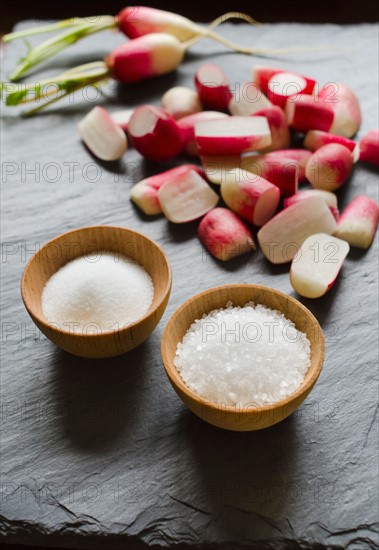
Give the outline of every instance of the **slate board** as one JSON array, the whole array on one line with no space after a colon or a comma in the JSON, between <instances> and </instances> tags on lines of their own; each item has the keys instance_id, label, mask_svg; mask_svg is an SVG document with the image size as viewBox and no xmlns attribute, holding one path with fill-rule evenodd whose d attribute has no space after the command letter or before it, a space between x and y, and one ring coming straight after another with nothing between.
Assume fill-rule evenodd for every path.
<instances>
[{"instance_id":1,"label":"slate board","mask_svg":"<svg viewBox=\"0 0 379 550\"><path fill-rule=\"evenodd\" d=\"M360 550L377 548L377 410L378 238L367 253L353 249L333 290L318 301L301 300L315 313L326 333L327 355L323 371L311 396L290 418L266 431L247 433L224 432L204 423L186 409L170 387L160 359L160 339L168 318L185 299L208 287L226 283L253 283L269 285L293 295L286 267L272 268L258 253L223 265L204 254L196 235L196 223L177 228L161 218L146 219L128 202L131 184L157 169L131 149L122 163L99 164L80 143L75 125L91 105L77 99L66 108L60 107L32 119L19 119L14 110L3 110L2 251L2 514L1 533L7 542L83 548L166 548L339 549ZM173 268L173 289L168 308L157 330L141 348L117 359L98 361L78 359L59 350L37 332L22 304L18 284L27 259L38 246L65 230L100 223L130 226L154 238L166 249ZM223 47L207 40L195 45L177 73L127 89L112 85L104 102L110 109L147 102L158 103L161 94L173 84L191 84L195 69L206 59L223 65L233 83L248 81L253 63L273 64L311 75L323 83L340 80L355 88L363 108L363 125L359 135L378 125L378 50L376 25L353 26L280 24L255 27L224 25L222 34L241 43L269 47L333 44L344 51L330 50L260 60L225 52ZM94 36L60 55L37 76L55 74L62 67L100 58L123 38L112 33ZM341 207L360 192L378 198L378 172L360 164L339 195ZM22 42L6 46L4 66L5 75L25 49Z\"/></svg>"}]
</instances>

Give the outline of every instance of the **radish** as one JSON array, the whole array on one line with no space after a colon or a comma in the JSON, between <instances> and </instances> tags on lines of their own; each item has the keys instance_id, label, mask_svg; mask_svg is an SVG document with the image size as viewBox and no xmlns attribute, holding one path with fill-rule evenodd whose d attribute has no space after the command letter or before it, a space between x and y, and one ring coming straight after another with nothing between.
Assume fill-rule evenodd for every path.
<instances>
[{"instance_id":1,"label":"radish","mask_svg":"<svg viewBox=\"0 0 379 550\"><path fill-rule=\"evenodd\" d=\"M328 144L333 143L337 143L346 146L353 155L353 161L357 162L360 153L359 146L357 143L347 138L337 135L318 130L310 130L306 135L304 141L304 147L312 151L315 151L321 147Z\"/></svg>"},{"instance_id":2,"label":"radish","mask_svg":"<svg viewBox=\"0 0 379 550\"><path fill-rule=\"evenodd\" d=\"M319 98L312 95L301 95L296 98L296 101L289 101L286 103L285 110L288 124L295 129L299 131L306 132L309 130L320 130L328 132L332 127L335 115L329 104L322 103Z\"/></svg>"},{"instance_id":3,"label":"radish","mask_svg":"<svg viewBox=\"0 0 379 550\"><path fill-rule=\"evenodd\" d=\"M183 223L192 221L202 216L215 207L219 199L218 195L214 192L205 180L194 170L190 170L171 179L164 184L158 191L158 199L162 210L168 220L174 223Z\"/></svg>"},{"instance_id":4,"label":"radish","mask_svg":"<svg viewBox=\"0 0 379 550\"><path fill-rule=\"evenodd\" d=\"M286 159L274 158L263 155L259 156L255 155L241 156L240 167L243 169L260 176L277 186L280 190L281 195L284 197L288 197L295 194L297 192L298 182L298 173L299 169L296 161Z\"/></svg>"},{"instance_id":5,"label":"radish","mask_svg":"<svg viewBox=\"0 0 379 550\"><path fill-rule=\"evenodd\" d=\"M339 188L348 178L351 174L353 167L353 155L345 146L338 144L333 143L323 146L316 150L308 161L306 167L306 177L314 188L321 189L329 191L333 191Z\"/></svg>"},{"instance_id":6,"label":"radish","mask_svg":"<svg viewBox=\"0 0 379 550\"><path fill-rule=\"evenodd\" d=\"M164 112L161 108L149 105L136 108L129 122L128 128L128 132L132 139L135 147L145 158L158 162L168 160L178 155L182 148L182 139L180 130L175 120L168 114Z\"/></svg>"},{"instance_id":7,"label":"radish","mask_svg":"<svg viewBox=\"0 0 379 550\"><path fill-rule=\"evenodd\" d=\"M333 234L336 230L337 224L324 200L320 197L312 197L297 203L283 210L275 216L258 231L258 240L264 255L272 264L283 264L291 261L303 243L309 236L320 232L329 234Z\"/></svg>"},{"instance_id":8,"label":"radish","mask_svg":"<svg viewBox=\"0 0 379 550\"><path fill-rule=\"evenodd\" d=\"M283 108L286 104L288 99L296 101L300 94L312 94L316 83L314 80L308 79L295 73L287 72L280 72L271 77L268 83L268 98L273 104Z\"/></svg>"},{"instance_id":9,"label":"radish","mask_svg":"<svg viewBox=\"0 0 379 550\"><path fill-rule=\"evenodd\" d=\"M66 28L64 32L42 43L34 48L30 48L11 76L11 80L16 80L31 68L84 37L108 29L118 29L130 38L137 39L153 33L165 33L170 35L180 42L186 42L183 46L185 49L203 37L208 37L220 42L229 48L241 53L253 54L258 53L264 53L264 50L257 50L253 48L242 47L230 41L215 33L213 29L221 23L232 18L241 19L255 25L255 20L248 15L238 12L230 12L219 17L207 28L202 27L183 17L171 12L140 6L133 6L124 9L116 17L108 16L98 16L87 18L73 18L50 25L33 28L9 34L3 37L6 42L31 35L54 31Z\"/></svg>"},{"instance_id":10,"label":"radish","mask_svg":"<svg viewBox=\"0 0 379 550\"><path fill-rule=\"evenodd\" d=\"M258 111L252 116L263 116L267 118L271 134L271 145L262 150L262 152L268 152L289 147L290 143L290 131L284 114L281 108L277 106L273 106Z\"/></svg>"},{"instance_id":11,"label":"radish","mask_svg":"<svg viewBox=\"0 0 379 550\"><path fill-rule=\"evenodd\" d=\"M309 159L312 155L311 152L305 149L284 149L271 152L265 154L265 158L274 162L278 159L281 160L287 159L296 162L298 166L298 181L301 182L305 181L305 171L306 165Z\"/></svg>"},{"instance_id":12,"label":"radish","mask_svg":"<svg viewBox=\"0 0 379 550\"><path fill-rule=\"evenodd\" d=\"M328 83L319 91L318 99L322 105L329 108L334 113L333 123L329 129L316 127L307 129L318 129L327 131L348 138L350 138L356 134L360 127L361 123L361 113L358 99L354 92L346 85L339 83Z\"/></svg>"},{"instance_id":13,"label":"radish","mask_svg":"<svg viewBox=\"0 0 379 550\"><path fill-rule=\"evenodd\" d=\"M161 102L161 106L165 111L173 116L173 118L178 119L197 113L202 110L202 105L198 94L192 89L182 86L177 86L168 90L163 96Z\"/></svg>"},{"instance_id":14,"label":"radish","mask_svg":"<svg viewBox=\"0 0 379 550\"><path fill-rule=\"evenodd\" d=\"M379 205L373 200L365 195L361 195L354 198L348 206L344 210L339 221L337 228L334 234L338 237L346 241L351 245L361 248L366 249L370 246L374 238L378 224L379 216Z\"/></svg>"},{"instance_id":15,"label":"radish","mask_svg":"<svg viewBox=\"0 0 379 550\"><path fill-rule=\"evenodd\" d=\"M271 144L271 135L269 126L266 118L262 117L229 117L224 119L197 122L195 125L195 131L196 141L201 155L233 155L248 151L259 150Z\"/></svg>"},{"instance_id":16,"label":"radish","mask_svg":"<svg viewBox=\"0 0 379 550\"><path fill-rule=\"evenodd\" d=\"M110 115L113 121L121 128L126 132L127 130L130 119L134 111L133 109L128 109L124 110L117 111L110 113Z\"/></svg>"},{"instance_id":17,"label":"radish","mask_svg":"<svg viewBox=\"0 0 379 550\"><path fill-rule=\"evenodd\" d=\"M360 142L360 160L379 166L379 130L372 130L365 134L365 135Z\"/></svg>"},{"instance_id":18,"label":"radish","mask_svg":"<svg viewBox=\"0 0 379 550\"><path fill-rule=\"evenodd\" d=\"M226 173L221 185L221 195L224 201L229 208L251 223L258 226L265 224L273 215L277 209L280 198L280 192L278 188L260 176L254 175L248 172L237 168Z\"/></svg>"},{"instance_id":19,"label":"radish","mask_svg":"<svg viewBox=\"0 0 379 550\"><path fill-rule=\"evenodd\" d=\"M285 71L281 69L269 66L262 66L258 65L253 68L252 82L253 81L263 93L268 94L268 84L270 80L273 76Z\"/></svg>"},{"instance_id":20,"label":"radish","mask_svg":"<svg viewBox=\"0 0 379 550\"><path fill-rule=\"evenodd\" d=\"M255 114L259 111L273 107L272 103L269 100L255 83L246 83L234 94L229 102L228 107L229 112L234 116L247 116Z\"/></svg>"},{"instance_id":21,"label":"radish","mask_svg":"<svg viewBox=\"0 0 379 550\"><path fill-rule=\"evenodd\" d=\"M307 189L298 192L290 197L284 199L284 208L287 208L292 205L312 197L318 196L322 198L328 206L336 221L338 222L339 218L339 213L337 201L337 196L331 192L318 189Z\"/></svg>"},{"instance_id":22,"label":"radish","mask_svg":"<svg viewBox=\"0 0 379 550\"><path fill-rule=\"evenodd\" d=\"M113 120L107 111L100 106L96 106L82 119L78 125L79 132L83 141L91 152L100 159L106 161L112 161L120 159L126 151L128 145L126 135L122 130Z\"/></svg>"},{"instance_id":23,"label":"radish","mask_svg":"<svg viewBox=\"0 0 379 550\"><path fill-rule=\"evenodd\" d=\"M162 212L159 202L158 195L158 191L166 182L171 180L192 170L196 171L199 175L203 175L203 171L195 165L191 164L187 164L166 171L147 178L139 182L132 187L130 194L131 200L147 215L156 215Z\"/></svg>"},{"instance_id":24,"label":"radish","mask_svg":"<svg viewBox=\"0 0 379 550\"><path fill-rule=\"evenodd\" d=\"M246 225L231 211L225 208L215 208L206 214L199 224L198 233L199 238L203 244L213 256L220 260L225 261L246 253L255 250L255 245L250 231Z\"/></svg>"},{"instance_id":25,"label":"radish","mask_svg":"<svg viewBox=\"0 0 379 550\"><path fill-rule=\"evenodd\" d=\"M180 128L182 135L183 148L184 152L190 155L198 155L198 149L195 136L195 126L196 122L207 120L212 120L226 118L229 116L227 114L216 111L203 111L182 118L177 121L178 127Z\"/></svg>"},{"instance_id":26,"label":"radish","mask_svg":"<svg viewBox=\"0 0 379 550\"><path fill-rule=\"evenodd\" d=\"M317 233L307 238L298 251L291 264L290 277L291 284L296 292L300 295L307 298L318 298L324 295L332 286L337 278L343 263L350 249L348 243L342 240L324 233Z\"/></svg>"},{"instance_id":27,"label":"radish","mask_svg":"<svg viewBox=\"0 0 379 550\"><path fill-rule=\"evenodd\" d=\"M216 185L220 185L226 178L229 171L233 172L237 168L241 168L241 159L240 155L232 155L230 156L202 156L201 158L202 166L206 176L207 180Z\"/></svg>"},{"instance_id":28,"label":"radish","mask_svg":"<svg viewBox=\"0 0 379 550\"><path fill-rule=\"evenodd\" d=\"M197 71L195 75L195 84L200 98L205 107L209 109L223 111L227 110L229 104L232 97L227 76L221 68L217 65L208 63L210 64L203 64Z\"/></svg>"}]
</instances>

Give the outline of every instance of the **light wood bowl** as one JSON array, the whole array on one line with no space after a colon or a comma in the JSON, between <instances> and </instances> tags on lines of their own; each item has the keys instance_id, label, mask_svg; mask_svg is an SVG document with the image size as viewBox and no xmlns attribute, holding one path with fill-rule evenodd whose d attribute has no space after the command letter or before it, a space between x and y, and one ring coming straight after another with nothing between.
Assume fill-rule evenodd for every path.
<instances>
[{"instance_id":1,"label":"light wood bowl","mask_svg":"<svg viewBox=\"0 0 379 550\"><path fill-rule=\"evenodd\" d=\"M26 309L37 326L46 337L61 348L75 355L91 358L102 358L116 356L131 350L143 342L156 327L162 316L167 305L171 289L172 278L170 264L162 248L152 240L142 234L127 228L111 226L94 226L76 229L60 235L46 243L31 259L24 270L21 282L21 293ZM100 251L113 252L131 257L144 267L151 277L154 285L154 298L148 313L138 321L118 330L106 331L95 334L76 334L49 324L42 311L41 297L44 286L50 277L68 262L83 255L94 254Z\"/></svg>"},{"instance_id":2,"label":"light wood bowl","mask_svg":"<svg viewBox=\"0 0 379 550\"><path fill-rule=\"evenodd\" d=\"M221 286L209 289L191 298L178 308L169 321L163 334L161 351L166 372L173 387L180 398L196 415L212 425L229 430L242 431L251 431L266 428L279 422L291 414L304 400L312 389L322 369L325 349L323 332L318 322L311 312L297 300L277 290L263 286L243 284ZM273 404L251 407L234 407L216 404L208 401L196 394L186 386L174 364L177 345L182 339L193 322L213 310L225 307L228 301L232 302L234 306L243 306L250 301L281 311L286 317L295 323L297 329L305 333L310 341L311 345L311 365L300 388L289 397Z\"/></svg>"}]
</instances>

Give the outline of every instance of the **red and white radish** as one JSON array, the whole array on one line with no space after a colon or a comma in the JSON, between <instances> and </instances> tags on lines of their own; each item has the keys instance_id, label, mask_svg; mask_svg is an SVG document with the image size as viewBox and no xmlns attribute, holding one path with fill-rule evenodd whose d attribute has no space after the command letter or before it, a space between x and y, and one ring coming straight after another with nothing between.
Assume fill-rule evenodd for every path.
<instances>
[{"instance_id":1,"label":"red and white radish","mask_svg":"<svg viewBox=\"0 0 379 550\"><path fill-rule=\"evenodd\" d=\"M225 261L246 253L256 249L250 230L232 211L225 208L215 208L206 214L199 224L198 235L202 243L213 256L220 260Z\"/></svg>"},{"instance_id":2,"label":"red and white radish","mask_svg":"<svg viewBox=\"0 0 379 550\"><path fill-rule=\"evenodd\" d=\"M339 188L348 178L351 174L353 167L353 155L345 146L333 143L321 147L315 151L307 163L306 168L306 177L314 188L321 189L329 191L333 191Z\"/></svg>"},{"instance_id":3,"label":"red and white radish","mask_svg":"<svg viewBox=\"0 0 379 550\"><path fill-rule=\"evenodd\" d=\"M258 150L268 146L271 142L271 133L266 117L229 117L224 119L197 122L195 125L195 131L196 141L201 155L232 155L250 151Z\"/></svg>"},{"instance_id":4,"label":"red and white radish","mask_svg":"<svg viewBox=\"0 0 379 550\"><path fill-rule=\"evenodd\" d=\"M313 234L321 232L329 234L333 234L337 228L337 224L329 208L321 197L312 197L291 206L280 212L265 224L258 232L258 240L264 255L272 264L283 264L291 261L305 240Z\"/></svg>"},{"instance_id":5,"label":"red and white radish","mask_svg":"<svg viewBox=\"0 0 379 550\"><path fill-rule=\"evenodd\" d=\"M100 106L96 106L79 122L78 126L79 132L83 141L90 151L98 158L105 161L112 161L120 159L126 151L128 144L126 136L124 132L113 120L107 111Z\"/></svg>"},{"instance_id":6,"label":"red and white radish","mask_svg":"<svg viewBox=\"0 0 379 550\"><path fill-rule=\"evenodd\" d=\"M372 130L367 132L360 142L359 146L360 148L360 160L366 162L379 166L379 130Z\"/></svg>"},{"instance_id":7,"label":"red and white radish","mask_svg":"<svg viewBox=\"0 0 379 550\"><path fill-rule=\"evenodd\" d=\"M124 130L124 132L127 132L129 122L132 115L134 111L133 109L128 109L124 110L117 111L110 113L110 115L113 120L118 126Z\"/></svg>"},{"instance_id":8,"label":"red and white radish","mask_svg":"<svg viewBox=\"0 0 379 550\"><path fill-rule=\"evenodd\" d=\"M262 150L262 152L266 152L275 151L281 149L286 149L290 144L290 133L284 112L279 106L273 106L268 108L258 111L252 116L263 116L267 118L271 133L271 143L269 146Z\"/></svg>"},{"instance_id":9,"label":"red and white radish","mask_svg":"<svg viewBox=\"0 0 379 550\"><path fill-rule=\"evenodd\" d=\"M131 200L147 215L156 215L162 212L159 202L158 195L158 190L167 182L192 170L196 171L199 175L203 176L204 174L200 168L192 164L186 164L149 177L140 181L131 188L130 195Z\"/></svg>"},{"instance_id":10,"label":"red and white radish","mask_svg":"<svg viewBox=\"0 0 379 550\"><path fill-rule=\"evenodd\" d=\"M228 105L229 112L234 116L249 116L255 114L259 111L273 107L273 105L256 84L251 82L252 83L246 83L234 93Z\"/></svg>"},{"instance_id":11,"label":"red and white radish","mask_svg":"<svg viewBox=\"0 0 379 550\"><path fill-rule=\"evenodd\" d=\"M131 137L135 148L147 159L159 162L168 160L178 155L182 148L182 141L181 132L175 120L161 108L149 105L136 108L128 124L128 133Z\"/></svg>"},{"instance_id":12,"label":"red and white radish","mask_svg":"<svg viewBox=\"0 0 379 550\"><path fill-rule=\"evenodd\" d=\"M309 237L304 241L293 260L291 265L290 276L290 282L296 292L300 295L307 298L318 298L324 295L333 285L338 275L350 248L347 242L324 233L317 233Z\"/></svg>"},{"instance_id":13,"label":"red and white radish","mask_svg":"<svg viewBox=\"0 0 379 550\"><path fill-rule=\"evenodd\" d=\"M360 152L359 145L354 141L344 137L326 132L318 130L310 130L306 135L304 141L304 147L312 151L315 151L321 147L328 144L332 143L336 143L347 147L349 151L353 154L353 161L356 162L359 158Z\"/></svg>"},{"instance_id":14,"label":"red and white radish","mask_svg":"<svg viewBox=\"0 0 379 550\"><path fill-rule=\"evenodd\" d=\"M240 166L243 169L260 176L277 186L280 190L281 196L286 197L293 195L297 192L298 184L298 176L299 168L297 162L293 160L277 158L275 159L266 155L257 156L257 155L245 155L241 157Z\"/></svg>"},{"instance_id":15,"label":"red and white radish","mask_svg":"<svg viewBox=\"0 0 379 550\"><path fill-rule=\"evenodd\" d=\"M273 104L283 108L289 99L296 101L300 94L312 94L316 84L316 81L304 77L298 74L290 72L280 72L271 77L268 83L268 98Z\"/></svg>"},{"instance_id":16,"label":"red and white radish","mask_svg":"<svg viewBox=\"0 0 379 550\"><path fill-rule=\"evenodd\" d=\"M325 131L329 131L332 126L335 114L328 105L322 104L318 98L312 95L300 95L296 101L290 101L286 103L285 110L288 124L296 130L304 132L314 129Z\"/></svg>"},{"instance_id":17,"label":"red and white radish","mask_svg":"<svg viewBox=\"0 0 379 550\"><path fill-rule=\"evenodd\" d=\"M374 200L364 195L361 195L354 198L344 210L341 216L336 230L334 233L337 237L346 241L353 246L366 249L370 246L375 236L379 219L379 206Z\"/></svg>"},{"instance_id":18,"label":"red and white radish","mask_svg":"<svg viewBox=\"0 0 379 550\"><path fill-rule=\"evenodd\" d=\"M305 171L307 162L312 155L312 153L305 149L283 149L270 152L265 154L265 158L273 162L277 160L285 160L285 159L293 161L297 163L299 169L298 176L298 181L302 182L306 180Z\"/></svg>"},{"instance_id":19,"label":"red and white radish","mask_svg":"<svg viewBox=\"0 0 379 550\"><path fill-rule=\"evenodd\" d=\"M200 66L195 75L195 85L201 101L206 108L213 110L218 110L223 111L227 110L232 96L227 76L223 70L216 64L207 63Z\"/></svg>"},{"instance_id":20,"label":"red and white radish","mask_svg":"<svg viewBox=\"0 0 379 550\"><path fill-rule=\"evenodd\" d=\"M173 116L176 120L199 112L202 110L202 105L199 96L195 90L182 86L177 86L169 89L163 96L160 104L165 111Z\"/></svg>"},{"instance_id":21,"label":"red and white radish","mask_svg":"<svg viewBox=\"0 0 379 550\"><path fill-rule=\"evenodd\" d=\"M261 226L267 222L274 214L278 206L280 198L280 191L276 186L261 177L237 168L226 173L221 184L221 195L224 201L229 208L254 225Z\"/></svg>"},{"instance_id":22,"label":"red and white radish","mask_svg":"<svg viewBox=\"0 0 379 550\"><path fill-rule=\"evenodd\" d=\"M190 155L198 155L198 149L195 136L195 124L200 121L208 120L212 120L224 118L228 117L227 113L223 113L216 111L201 111L203 112L196 113L192 115L189 115L176 121L182 133L183 151Z\"/></svg>"},{"instance_id":23,"label":"red and white radish","mask_svg":"<svg viewBox=\"0 0 379 550\"><path fill-rule=\"evenodd\" d=\"M329 207L332 214L338 223L339 217L339 213L337 200L337 196L331 192L318 189L307 189L305 190L299 191L295 194L289 197L284 199L284 208L287 208L292 205L312 197L318 196L322 198Z\"/></svg>"},{"instance_id":24,"label":"red and white radish","mask_svg":"<svg viewBox=\"0 0 379 550\"><path fill-rule=\"evenodd\" d=\"M281 69L269 66L263 66L257 65L253 67L252 80L264 94L268 94L268 84L270 80L273 76L285 71Z\"/></svg>"},{"instance_id":25,"label":"red and white radish","mask_svg":"<svg viewBox=\"0 0 379 550\"><path fill-rule=\"evenodd\" d=\"M225 180L226 176L229 171L233 171L237 168L241 168L241 159L240 155L233 155L229 156L202 156L201 158L202 166L204 170L207 180L214 184L219 185Z\"/></svg>"},{"instance_id":26,"label":"red and white radish","mask_svg":"<svg viewBox=\"0 0 379 550\"><path fill-rule=\"evenodd\" d=\"M358 98L354 92L346 85L339 83L328 83L320 91L317 98L322 105L331 109L334 115L333 122L329 129L316 127L307 129L318 129L328 131L334 134L340 135L349 138L353 137L359 129L361 124L361 112Z\"/></svg>"},{"instance_id":27,"label":"red and white radish","mask_svg":"<svg viewBox=\"0 0 379 550\"><path fill-rule=\"evenodd\" d=\"M194 170L190 170L183 174L178 175L165 183L158 191L158 197L161 208L168 220L174 223L183 223L192 221L202 216L215 207L220 197L215 193L204 179Z\"/></svg>"}]
</instances>

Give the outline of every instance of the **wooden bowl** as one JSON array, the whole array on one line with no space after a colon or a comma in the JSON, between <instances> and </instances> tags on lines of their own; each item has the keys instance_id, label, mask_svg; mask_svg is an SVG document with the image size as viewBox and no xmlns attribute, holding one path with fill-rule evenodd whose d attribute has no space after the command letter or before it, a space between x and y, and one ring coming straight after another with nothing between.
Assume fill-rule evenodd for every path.
<instances>
[{"instance_id":1,"label":"wooden bowl","mask_svg":"<svg viewBox=\"0 0 379 550\"><path fill-rule=\"evenodd\" d=\"M37 326L45 336L58 346L75 355L91 358L102 358L116 356L131 350L143 342L156 327L166 308L170 293L172 280L170 264L162 248L152 240L142 234L127 228L111 226L91 226L69 231L49 241L31 258L24 271L21 282L21 293L26 309ZM48 322L42 311L41 297L44 286L50 277L68 262L80 256L95 254L100 251L106 251L131 257L144 267L151 277L154 285L154 295L152 304L146 315L138 321L117 330L104 331L93 334L78 334L56 327Z\"/></svg>"},{"instance_id":2,"label":"wooden bowl","mask_svg":"<svg viewBox=\"0 0 379 550\"><path fill-rule=\"evenodd\" d=\"M297 300L283 293L269 287L246 284L235 284L222 286L209 289L191 298L178 308L169 321L163 334L161 351L166 372L173 387L178 395L191 411L207 422L221 428L238 431L249 431L263 429L279 422L291 414L304 400L312 389L320 373L324 359L324 338L322 330L318 322L311 312ZM232 302L234 306L243 306L250 301L281 311L288 319L292 320L298 329L306 334L311 344L311 364L303 382L297 391L287 398L272 404L252 407L228 406L212 403L196 394L186 386L174 364L177 345L182 339L193 322L213 310L225 307L228 301Z\"/></svg>"}]
</instances>

